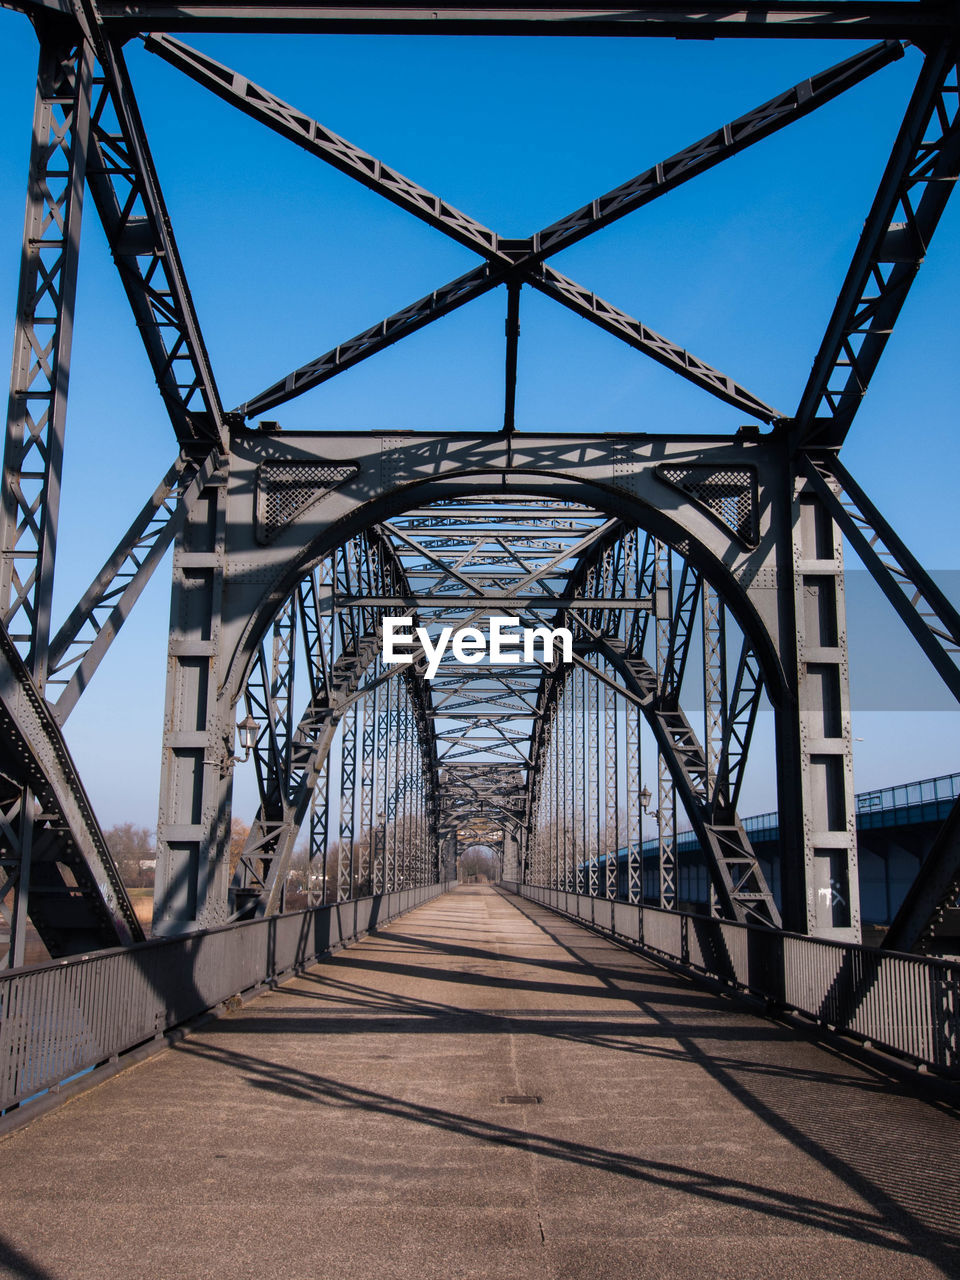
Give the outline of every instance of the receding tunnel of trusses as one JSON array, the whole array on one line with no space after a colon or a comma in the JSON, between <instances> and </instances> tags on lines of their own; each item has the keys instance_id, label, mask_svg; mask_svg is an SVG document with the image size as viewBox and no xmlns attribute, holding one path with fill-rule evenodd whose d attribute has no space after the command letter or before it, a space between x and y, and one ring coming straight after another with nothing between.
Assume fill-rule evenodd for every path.
<instances>
[{"instance_id":1,"label":"receding tunnel of trusses","mask_svg":"<svg viewBox=\"0 0 960 1280\"><path fill-rule=\"evenodd\" d=\"M736 813L752 731L764 694L760 662L736 614L685 552L593 506L512 491L507 495L461 496L406 509L343 542L309 569L280 608L253 658L240 705L257 780L258 809L233 880L233 910L238 917L277 910L294 847L305 840L309 897L318 903L394 889L454 867L457 855L478 842L497 849L502 869L553 885L641 901L643 820L656 828L661 868L656 897L665 906L677 906L677 833L684 820L699 834L719 910L733 918L779 924L778 909ZM455 651L452 637L467 630L477 645L497 616L516 619L518 627L568 630L572 647L517 649L496 665L485 652ZM384 619L392 616L424 630L432 648L448 627L448 646L434 659L414 644L404 665L384 661Z\"/></svg>"}]
</instances>

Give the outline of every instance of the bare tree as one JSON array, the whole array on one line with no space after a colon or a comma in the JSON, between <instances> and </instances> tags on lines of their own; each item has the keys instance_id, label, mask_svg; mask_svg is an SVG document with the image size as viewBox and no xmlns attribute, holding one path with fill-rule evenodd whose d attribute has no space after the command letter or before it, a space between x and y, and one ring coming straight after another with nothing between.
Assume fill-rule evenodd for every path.
<instances>
[{"instance_id":1,"label":"bare tree","mask_svg":"<svg viewBox=\"0 0 960 1280\"><path fill-rule=\"evenodd\" d=\"M151 829L128 822L114 826L104 832L106 842L124 883L128 887L148 887L154 884L156 856L155 834Z\"/></svg>"},{"instance_id":2,"label":"bare tree","mask_svg":"<svg viewBox=\"0 0 960 1280\"><path fill-rule=\"evenodd\" d=\"M229 871L231 882L236 871L245 844L251 828L238 819L234 818L231 823L231 829L229 845Z\"/></svg>"}]
</instances>

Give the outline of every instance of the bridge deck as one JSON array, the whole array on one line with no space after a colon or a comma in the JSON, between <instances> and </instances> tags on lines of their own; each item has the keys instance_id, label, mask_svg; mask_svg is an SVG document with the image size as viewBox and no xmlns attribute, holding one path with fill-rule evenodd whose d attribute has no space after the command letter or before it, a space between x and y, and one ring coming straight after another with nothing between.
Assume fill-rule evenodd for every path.
<instances>
[{"instance_id":1,"label":"bridge deck","mask_svg":"<svg viewBox=\"0 0 960 1280\"><path fill-rule=\"evenodd\" d=\"M180 1044L78 1098L0 1143L0 1182L4 1203L0 1274L37 1280L221 1277L263 1280L504 1277L718 1278L951 1276L960 1273L960 1122L955 1114L697 988L547 912L480 887L459 889L412 913L299 978L209 1025Z\"/></svg>"}]
</instances>

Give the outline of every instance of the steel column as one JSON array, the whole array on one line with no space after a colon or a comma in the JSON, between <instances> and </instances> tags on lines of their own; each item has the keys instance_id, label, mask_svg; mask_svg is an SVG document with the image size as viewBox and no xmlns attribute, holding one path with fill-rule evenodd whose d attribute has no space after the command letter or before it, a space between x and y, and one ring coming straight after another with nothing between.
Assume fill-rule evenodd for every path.
<instances>
[{"instance_id":1,"label":"steel column","mask_svg":"<svg viewBox=\"0 0 960 1280\"><path fill-rule=\"evenodd\" d=\"M795 473L787 499L791 534L793 591L780 590L778 603L784 612L783 635L795 634L795 702L777 709L779 804L786 926L805 933L847 941L860 941L860 918L842 550L841 534L809 480Z\"/></svg>"},{"instance_id":2,"label":"steel column","mask_svg":"<svg viewBox=\"0 0 960 1280\"><path fill-rule=\"evenodd\" d=\"M227 856L233 759L234 712L219 696L226 501L226 473L221 471L199 496L175 542L170 620L153 933L170 934L214 926L226 922L229 868Z\"/></svg>"}]
</instances>

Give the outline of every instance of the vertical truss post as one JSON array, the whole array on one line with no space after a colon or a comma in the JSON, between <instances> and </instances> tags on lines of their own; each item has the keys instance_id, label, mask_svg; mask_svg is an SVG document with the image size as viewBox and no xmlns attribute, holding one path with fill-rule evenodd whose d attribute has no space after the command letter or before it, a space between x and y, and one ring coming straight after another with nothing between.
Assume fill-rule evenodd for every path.
<instances>
[{"instance_id":1,"label":"vertical truss post","mask_svg":"<svg viewBox=\"0 0 960 1280\"><path fill-rule=\"evenodd\" d=\"M17 841L18 864L8 879L8 883L12 883L13 899L10 915L10 937L8 947L8 967L20 967L25 961L26 930L29 912L29 892L32 864L35 801L31 791L26 788L19 791L20 817Z\"/></svg>"},{"instance_id":2,"label":"vertical truss post","mask_svg":"<svg viewBox=\"0 0 960 1280\"><path fill-rule=\"evenodd\" d=\"M793 591L779 591L784 636L796 636L792 672L796 701L778 711L778 784L786 927L817 936L857 942L860 938L860 917L841 532L808 479L794 473L789 494Z\"/></svg>"},{"instance_id":3,"label":"vertical truss post","mask_svg":"<svg viewBox=\"0 0 960 1280\"><path fill-rule=\"evenodd\" d=\"M599 864L601 827L603 810L601 806L601 752L599 704L599 682L584 675L585 725L588 767L584 779L585 795L584 799L586 852L589 870L589 892L591 896L600 896Z\"/></svg>"},{"instance_id":4,"label":"vertical truss post","mask_svg":"<svg viewBox=\"0 0 960 1280\"><path fill-rule=\"evenodd\" d=\"M663 753L658 752L658 805L657 812L659 867L659 904L661 908L672 910L677 907L677 881L676 846L677 830L676 793L668 763Z\"/></svg>"},{"instance_id":5,"label":"vertical truss post","mask_svg":"<svg viewBox=\"0 0 960 1280\"><path fill-rule=\"evenodd\" d=\"M417 884L422 885L428 883L428 862L429 858L427 836L426 788L425 775L422 768L418 768L416 774L417 816Z\"/></svg>"},{"instance_id":6,"label":"vertical truss post","mask_svg":"<svg viewBox=\"0 0 960 1280\"><path fill-rule=\"evenodd\" d=\"M412 785L415 780L417 764L416 753L413 737L416 731L410 699L410 689L406 689L406 696L403 700L403 745L406 752L407 764L404 774L406 781L403 794L406 801L404 808L403 843L403 888L410 888L415 881L412 876L416 869L413 860L413 814L415 814L415 792Z\"/></svg>"},{"instance_id":7,"label":"vertical truss post","mask_svg":"<svg viewBox=\"0 0 960 1280\"><path fill-rule=\"evenodd\" d=\"M52 597L85 171L89 139L93 53L82 44L45 41L40 49L5 443L0 541L0 604L2 619L41 693L46 685ZM18 825L17 838L6 841L7 886L12 892L8 962L15 967L23 964L30 889L35 801L29 789L20 789L4 826Z\"/></svg>"},{"instance_id":8,"label":"vertical truss post","mask_svg":"<svg viewBox=\"0 0 960 1280\"><path fill-rule=\"evenodd\" d=\"M298 612L297 599L294 594L285 602L273 625L271 672L271 692L275 713L275 728L280 789L284 800L288 800L291 771L291 756L294 726L293 690L294 686Z\"/></svg>"},{"instance_id":9,"label":"vertical truss post","mask_svg":"<svg viewBox=\"0 0 960 1280\"><path fill-rule=\"evenodd\" d=\"M625 780L627 859L627 896L631 903L643 903L642 825L639 795L642 773L640 742L640 711L634 704L630 703L623 708L626 750L626 775Z\"/></svg>"},{"instance_id":10,"label":"vertical truss post","mask_svg":"<svg viewBox=\"0 0 960 1280\"><path fill-rule=\"evenodd\" d=\"M422 883L421 821L422 803L422 773L419 764L416 738L412 732L411 750L413 769L411 777L412 786L411 825L411 884L418 885ZM410 728L415 731L413 723Z\"/></svg>"},{"instance_id":11,"label":"vertical truss post","mask_svg":"<svg viewBox=\"0 0 960 1280\"><path fill-rule=\"evenodd\" d=\"M324 904L328 899L327 887L329 816L329 759L328 766L321 771L311 797L309 825L308 882L308 908ZM314 886L318 866L321 878L319 893Z\"/></svg>"},{"instance_id":12,"label":"vertical truss post","mask_svg":"<svg viewBox=\"0 0 960 1280\"><path fill-rule=\"evenodd\" d=\"M534 858L544 867L544 876L543 883L550 884L552 859L547 826L549 811L549 779L543 778L537 788L532 845Z\"/></svg>"},{"instance_id":13,"label":"vertical truss post","mask_svg":"<svg viewBox=\"0 0 960 1280\"><path fill-rule=\"evenodd\" d=\"M562 849L558 824L559 802L559 780L557 766L557 740L558 728L556 716L557 707L555 699L548 702L544 728L546 747L541 766L546 782L548 801L546 817L546 834L551 870L552 885L558 889L562 889ZM533 785L532 771L528 776L528 787Z\"/></svg>"},{"instance_id":14,"label":"vertical truss post","mask_svg":"<svg viewBox=\"0 0 960 1280\"><path fill-rule=\"evenodd\" d=\"M576 787L578 783L574 775L577 734L574 727L574 715L576 672L566 680L561 696L561 706L563 713L563 749L562 762L564 782L564 836L566 875L565 887L567 892L576 892L580 888L576 865Z\"/></svg>"},{"instance_id":15,"label":"vertical truss post","mask_svg":"<svg viewBox=\"0 0 960 1280\"><path fill-rule=\"evenodd\" d=\"M41 47L23 243L4 460L0 594L4 622L41 691L45 685L78 261L83 192L90 127L90 97L93 62L89 48L45 42Z\"/></svg>"},{"instance_id":16,"label":"vertical truss post","mask_svg":"<svg viewBox=\"0 0 960 1280\"><path fill-rule=\"evenodd\" d=\"M567 764L566 753L565 720L562 693L557 693L553 705L553 740L556 782L557 822L557 829L555 837L558 846L559 888L566 891L568 887L567 872L567 820L569 809L567 801Z\"/></svg>"},{"instance_id":17,"label":"vertical truss post","mask_svg":"<svg viewBox=\"0 0 960 1280\"><path fill-rule=\"evenodd\" d=\"M358 704L355 700L347 710L342 722L341 755L341 792L339 826L338 884L337 901L347 901L353 896L355 851L354 844L354 830L356 809Z\"/></svg>"},{"instance_id":18,"label":"vertical truss post","mask_svg":"<svg viewBox=\"0 0 960 1280\"><path fill-rule=\"evenodd\" d=\"M573 766L572 787L574 802L572 817L573 837L571 843L577 894L589 893L586 861L588 857L587 835L586 770L586 729L583 692L585 680L583 670L577 667L571 682L570 695L572 700L571 731L573 746Z\"/></svg>"},{"instance_id":19,"label":"vertical truss post","mask_svg":"<svg viewBox=\"0 0 960 1280\"><path fill-rule=\"evenodd\" d=\"M549 886L553 883L556 870L555 848L550 827L550 818L552 806L551 795L551 760L548 750L540 754L539 775L533 783L535 800L535 820L532 832L532 840L543 868L543 878L542 883Z\"/></svg>"},{"instance_id":20,"label":"vertical truss post","mask_svg":"<svg viewBox=\"0 0 960 1280\"><path fill-rule=\"evenodd\" d=\"M396 811L397 833L396 863L397 888L409 887L407 850L408 842L407 815L409 776L410 769L406 698L405 687L401 687L398 699L398 778Z\"/></svg>"},{"instance_id":21,"label":"vertical truss post","mask_svg":"<svg viewBox=\"0 0 960 1280\"><path fill-rule=\"evenodd\" d=\"M362 896L372 892L373 865L373 839L374 825L373 814L376 737L376 707L377 691L375 688L362 699L362 727L360 745L359 831L357 895Z\"/></svg>"},{"instance_id":22,"label":"vertical truss post","mask_svg":"<svg viewBox=\"0 0 960 1280\"><path fill-rule=\"evenodd\" d=\"M673 580L671 553L667 545L655 539L653 550L653 570L657 687L662 701L673 676ZM658 795L657 816L659 863L659 905L666 909L676 909L676 797L668 762L662 752L658 752Z\"/></svg>"},{"instance_id":23,"label":"vertical truss post","mask_svg":"<svg viewBox=\"0 0 960 1280\"><path fill-rule=\"evenodd\" d=\"M394 892L398 886L397 869L398 801L402 775L399 755L399 714L400 680L396 677L388 682L388 716L390 739L388 758L390 765L390 773L387 794L386 816L388 821L386 855L386 887L388 892Z\"/></svg>"},{"instance_id":24,"label":"vertical truss post","mask_svg":"<svg viewBox=\"0 0 960 1280\"><path fill-rule=\"evenodd\" d=\"M627 898L632 903L643 903L643 888L642 816L639 796L642 783L642 765L640 739L640 710L632 703L627 703L623 709L624 722L627 861ZM640 530L631 528L624 539L624 562L625 594L638 599L645 588L654 588L654 583L650 580L651 538L645 534L642 551L640 545ZM624 618L625 640L628 651L642 653L643 630L649 619L649 612L634 609Z\"/></svg>"},{"instance_id":25,"label":"vertical truss post","mask_svg":"<svg viewBox=\"0 0 960 1280\"><path fill-rule=\"evenodd\" d=\"M226 853L230 816L235 711L222 706L218 697L226 503L226 471L217 474L191 507L175 544L172 586L158 832L158 855L154 907L154 933L175 934L225 923L228 915L228 861Z\"/></svg>"},{"instance_id":26,"label":"vertical truss post","mask_svg":"<svg viewBox=\"0 0 960 1280\"><path fill-rule=\"evenodd\" d=\"M702 627L704 710L704 759L706 771L705 782L708 797L715 795L718 776L721 770L727 706L724 610L718 595L704 578L701 585L702 599L701 611ZM709 906L711 915L719 915L719 906L715 886L711 878L709 890Z\"/></svg>"},{"instance_id":27,"label":"vertical truss post","mask_svg":"<svg viewBox=\"0 0 960 1280\"><path fill-rule=\"evenodd\" d=\"M518 345L520 330L519 316L521 283L518 279L507 282L507 315L505 324L506 342L505 381L505 398L503 431L508 436L515 431L515 416L517 376Z\"/></svg>"},{"instance_id":28,"label":"vertical truss post","mask_svg":"<svg viewBox=\"0 0 960 1280\"><path fill-rule=\"evenodd\" d=\"M566 872L564 856L563 825L565 810L562 803L562 769L560 736L561 726L558 704L556 700L551 703L550 717L551 816L551 838L554 852L555 886L559 891L566 888Z\"/></svg>"},{"instance_id":29,"label":"vertical truss post","mask_svg":"<svg viewBox=\"0 0 960 1280\"><path fill-rule=\"evenodd\" d=\"M544 727L546 748L540 755L539 774L535 784L531 773L529 785L537 787L538 811L537 829L544 846L544 855L548 869L547 882L551 887L559 888L559 854L555 822L556 798L556 777L553 748L553 734L549 711Z\"/></svg>"},{"instance_id":30,"label":"vertical truss post","mask_svg":"<svg viewBox=\"0 0 960 1280\"><path fill-rule=\"evenodd\" d=\"M606 876L606 895L610 900L618 897L618 857L620 846L619 789L618 710L616 694L608 686L602 685L600 692L603 703L604 744L602 766L605 785L604 843Z\"/></svg>"},{"instance_id":31,"label":"vertical truss post","mask_svg":"<svg viewBox=\"0 0 960 1280\"><path fill-rule=\"evenodd\" d=\"M715 590L704 580L702 584L702 616L704 679L704 754L708 792L712 792L719 771L724 733L724 723L727 704L726 685L725 641L723 607Z\"/></svg>"},{"instance_id":32,"label":"vertical truss post","mask_svg":"<svg viewBox=\"0 0 960 1280\"><path fill-rule=\"evenodd\" d=\"M563 850L560 823L561 806L560 797L560 787L561 783L558 760L559 732L558 707L556 699L552 699L548 711L548 753L545 767L549 770L550 789L549 834L555 887L562 890L564 886Z\"/></svg>"},{"instance_id":33,"label":"vertical truss post","mask_svg":"<svg viewBox=\"0 0 960 1280\"><path fill-rule=\"evenodd\" d=\"M387 869L385 865L386 823L387 798L389 794L388 775L390 760L390 705L391 688L397 681L391 680L384 686L378 686L377 694L376 755L374 770L374 786L373 803L375 831L372 866L372 892L377 895L385 891L387 883Z\"/></svg>"}]
</instances>

